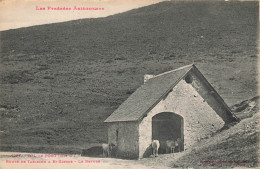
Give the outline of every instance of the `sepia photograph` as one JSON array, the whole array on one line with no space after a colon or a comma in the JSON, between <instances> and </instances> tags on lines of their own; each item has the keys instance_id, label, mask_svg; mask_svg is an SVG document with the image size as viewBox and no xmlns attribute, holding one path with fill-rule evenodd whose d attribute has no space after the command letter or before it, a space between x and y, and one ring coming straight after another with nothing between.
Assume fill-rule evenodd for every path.
<instances>
[{"instance_id":1,"label":"sepia photograph","mask_svg":"<svg viewBox=\"0 0 260 169\"><path fill-rule=\"evenodd\" d=\"M259 158L259 77L259 0L253 0L0 0L0 169L68 169L72 168L83 169L105 169L109 168L130 169L210 168L259 168Z\"/></svg>"}]
</instances>

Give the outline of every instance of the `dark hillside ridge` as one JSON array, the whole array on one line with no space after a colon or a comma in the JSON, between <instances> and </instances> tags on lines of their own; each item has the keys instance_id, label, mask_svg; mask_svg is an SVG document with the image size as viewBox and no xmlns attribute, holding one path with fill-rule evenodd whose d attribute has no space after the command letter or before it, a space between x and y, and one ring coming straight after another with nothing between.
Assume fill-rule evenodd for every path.
<instances>
[{"instance_id":1,"label":"dark hillside ridge","mask_svg":"<svg viewBox=\"0 0 260 169\"><path fill-rule=\"evenodd\" d=\"M132 93L143 83L143 74L159 74L194 62L200 70L229 106L255 96L257 83L257 62L258 2L163 2L157 4L104 18L92 19L84 19L75 21L24 28L0 32L1 49L0 54L0 113L1 117L0 124L0 134L1 144L16 145L85 145L89 143L95 143L106 142L107 136L106 127L103 121Z\"/></svg>"}]
</instances>

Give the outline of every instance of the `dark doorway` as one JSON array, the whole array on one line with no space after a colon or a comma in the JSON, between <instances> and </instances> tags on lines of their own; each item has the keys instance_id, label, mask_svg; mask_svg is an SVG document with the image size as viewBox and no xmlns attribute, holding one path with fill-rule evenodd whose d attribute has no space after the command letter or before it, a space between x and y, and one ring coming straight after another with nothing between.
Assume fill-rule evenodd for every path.
<instances>
[{"instance_id":1,"label":"dark doorway","mask_svg":"<svg viewBox=\"0 0 260 169\"><path fill-rule=\"evenodd\" d=\"M183 141L184 143L183 128L183 119L181 116L171 112L162 112L152 117L152 139L155 140L159 140L160 144L159 153L161 154L165 154L166 152L166 140L172 140L176 141L180 137L182 141L180 147L181 151L185 150L184 149L184 146ZM178 149L177 146L175 151L176 153Z\"/></svg>"}]
</instances>

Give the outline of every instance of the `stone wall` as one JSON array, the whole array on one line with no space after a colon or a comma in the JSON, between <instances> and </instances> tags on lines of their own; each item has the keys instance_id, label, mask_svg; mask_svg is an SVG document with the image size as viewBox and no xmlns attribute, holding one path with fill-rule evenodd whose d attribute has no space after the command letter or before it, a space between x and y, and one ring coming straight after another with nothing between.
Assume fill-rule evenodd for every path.
<instances>
[{"instance_id":1,"label":"stone wall","mask_svg":"<svg viewBox=\"0 0 260 169\"><path fill-rule=\"evenodd\" d=\"M152 117L157 114L164 112L172 112L177 114L183 117L184 121L184 149L186 149L193 145L194 143L202 138L207 137L218 130L224 125L224 122L212 108L212 106L216 107L220 106L218 102L211 102L211 106L207 102L207 98L204 99L197 91L208 90L208 89L198 84L194 75L191 83L187 83L185 80L181 80L173 89L167 96L167 97L159 102L143 119L140 123L139 128L139 158L142 158L145 153L149 147L151 143L152 139ZM193 87L196 81L196 89Z\"/></svg>"},{"instance_id":2,"label":"stone wall","mask_svg":"<svg viewBox=\"0 0 260 169\"><path fill-rule=\"evenodd\" d=\"M139 149L138 144L138 135L139 137L138 130L138 122L114 122L112 123L108 123L108 143L112 143L116 145L116 149L115 149L117 157L137 159L139 154L138 153ZM118 134L118 139L117 137Z\"/></svg>"},{"instance_id":3,"label":"stone wall","mask_svg":"<svg viewBox=\"0 0 260 169\"><path fill-rule=\"evenodd\" d=\"M207 85L203 82L205 79L196 75L195 73L191 71L189 74L190 74L192 81L191 85L192 85L195 90L201 95L218 115L227 123L234 122L232 121L236 120L226 107L224 107L223 100L223 99L218 96L215 90Z\"/></svg>"}]
</instances>

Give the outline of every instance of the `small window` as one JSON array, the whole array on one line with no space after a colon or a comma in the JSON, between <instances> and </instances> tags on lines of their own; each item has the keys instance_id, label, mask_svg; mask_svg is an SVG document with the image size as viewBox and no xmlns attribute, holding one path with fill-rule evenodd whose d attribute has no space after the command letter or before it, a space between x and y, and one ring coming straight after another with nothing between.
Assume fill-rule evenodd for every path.
<instances>
[{"instance_id":1,"label":"small window","mask_svg":"<svg viewBox=\"0 0 260 169\"><path fill-rule=\"evenodd\" d=\"M191 84L193 79L192 78L190 75L187 75L185 78L186 83Z\"/></svg>"}]
</instances>

